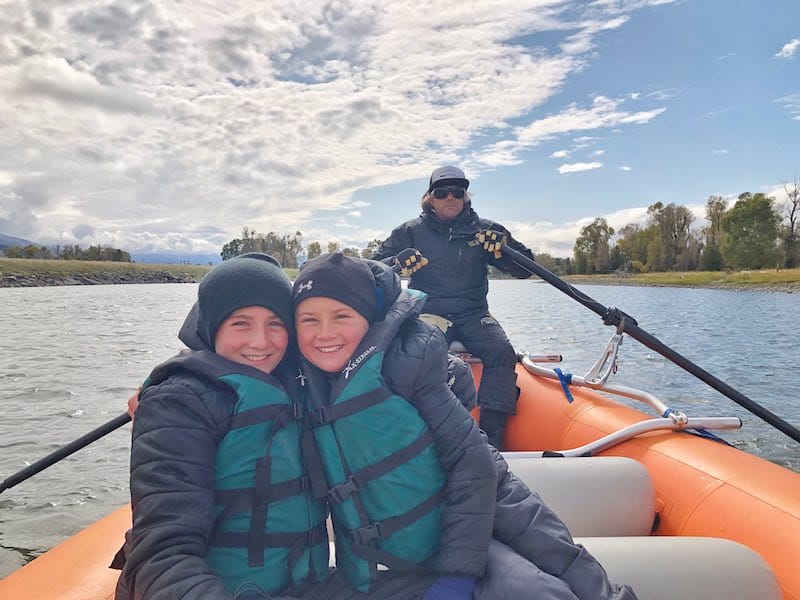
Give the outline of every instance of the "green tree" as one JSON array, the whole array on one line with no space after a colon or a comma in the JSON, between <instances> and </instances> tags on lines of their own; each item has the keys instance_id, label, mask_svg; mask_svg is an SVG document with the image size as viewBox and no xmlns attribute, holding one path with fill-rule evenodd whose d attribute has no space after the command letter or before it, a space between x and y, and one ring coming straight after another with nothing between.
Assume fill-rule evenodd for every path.
<instances>
[{"instance_id":1,"label":"green tree","mask_svg":"<svg viewBox=\"0 0 800 600\"><path fill-rule=\"evenodd\" d=\"M9 258L24 258L24 253L23 248L19 246L10 246L4 250L5 256Z\"/></svg>"},{"instance_id":2,"label":"green tree","mask_svg":"<svg viewBox=\"0 0 800 600\"><path fill-rule=\"evenodd\" d=\"M598 217L590 224L582 228L573 250L577 272L591 274L608 272L610 265L610 257L609 240L614 233L614 229L610 227L604 218Z\"/></svg>"},{"instance_id":3,"label":"green tree","mask_svg":"<svg viewBox=\"0 0 800 600\"><path fill-rule=\"evenodd\" d=\"M220 254L223 261L228 260L238 255L242 254L242 240L237 238L228 242L229 243L224 244L222 250Z\"/></svg>"},{"instance_id":4,"label":"green tree","mask_svg":"<svg viewBox=\"0 0 800 600\"><path fill-rule=\"evenodd\" d=\"M370 259L377 251L379 247L382 242L382 240L376 238L370 241L367 245L361 252L361 257L366 259Z\"/></svg>"},{"instance_id":5,"label":"green tree","mask_svg":"<svg viewBox=\"0 0 800 600\"><path fill-rule=\"evenodd\" d=\"M800 265L800 233L798 230L798 218L800 218L800 182L796 175L794 180L791 184L784 182L783 186L787 199L783 206L785 220L780 233L783 249L783 263L785 268L793 268Z\"/></svg>"},{"instance_id":6,"label":"green tree","mask_svg":"<svg viewBox=\"0 0 800 600\"><path fill-rule=\"evenodd\" d=\"M262 234L245 225L242 232L242 237L230 241L223 246L221 256L224 261L244 253L253 252L259 252L269 254L278 260L284 267L297 268L297 255L302 248L302 233L298 230L292 235L287 234L281 235L274 232Z\"/></svg>"},{"instance_id":7,"label":"green tree","mask_svg":"<svg viewBox=\"0 0 800 600\"><path fill-rule=\"evenodd\" d=\"M739 195L737 202L723 217L722 224L725 235L722 251L724 259L729 267L737 269L754 269L778 266L778 229L781 219L773 207L773 199L761 193L752 194L748 192Z\"/></svg>"},{"instance_id":8,"label":"green tree","mask_svg":"<svg viewBox=\"0 0 800 600\"><path fill-rule=\"evenodd\" d=\"M557 268L557 259L549 254L547 253L537 253L535 256L535 261L540 265L546 269L550 271L555 273Z\"/></svg>"},{"instance_id":9,"label":"green tree","mask_svg":"<svg viewBox=\"0 0 800 600\"><path fill-rule=\"evenodd\" d=\"M340 245L338 242L332 241L327 243L327 253L332 253L336 252L340 250Z\"/></svg>"},{"instance_id":10,"label":"green tree","mask_svg":"<svg viewBox=\"0 0 800 600\"><path fill-rule=\"evenodd\" d=\"M687 207L673 203L664 206L661 202L657 202L648 208L652 224L656 225L661 236L662 248L660 264L654 265L657 270L663 271L679 269L684 270L693 269L696 265L696 244L691 243L691 226L695 218Z\"/></svg>"},{"instance_id":11,"label":"green tree","mask_svg":"<svg viewBox=\"0 0 800 600\"><path fill-rule=\"evenodd\" d=\"M630 265L630 268L637 272L644 272L649 271L651 267L648 261L648 249L654 240L660 240L660 233L658 227L652 224L644 228L635 223L625 225L619 231L619 236L611 253L616 257L612 264L615 269L625 265ZM660 249L660 241L657 245Z\"/></svg>"},{"instance_id":12,"label":"green tree","mask_svg":"<svg viewBox=\"0 0 800 600\"><path fill-rule=\"evenodd\" d=\"M40 246L33 244L27 244L22 250L23 258L29 259L36 258L36 257L40 250Z\"/></svg>"},{"instance_id":13,"label":"green tree","mask_svg":"<svg viewBox=\"0 0 800 600\"><path fill-rule=\"evenodd\" d=\"M706 219L708 223L703 229L704 243L699 262L699 267L704 270L709 271L718 271L724 269L724 261L722 253L722 247L724 239L724 234L722 228L722 220L727 210L727 202L722 196L710 196L707 201L706 208Z\"/></svg>"},{"instance_id":14,"label":"green tree","mask_svg":"<svg viewBox=\"0 0 800 600\"><path fill-rule=\"evenodd\" d=\"M307 247L307 255L308 261L319 256L322 254L322 250L321 245L319 241L315 241L309 243Z\"/></svg>"},{"instance_id":15,"label":"green tree","mask_svg":"<svg viewBox=\"0 0 800 600\"><path fill-rule=\"evenodd\" d=\"M353 258L360 258L360 253L358 249L359 248L351 247L344 247L346 248L342 249L342 253L346 256Z\"/></svg>"}]
</instances>

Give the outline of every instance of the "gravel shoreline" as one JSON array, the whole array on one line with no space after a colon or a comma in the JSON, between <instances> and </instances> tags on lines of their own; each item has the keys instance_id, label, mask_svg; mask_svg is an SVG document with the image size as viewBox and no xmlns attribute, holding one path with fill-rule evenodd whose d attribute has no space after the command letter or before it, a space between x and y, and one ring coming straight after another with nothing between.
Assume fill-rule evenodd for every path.
<instances>
[{"instance_id":1,"label":"gravel shoreline","mask_svg":"<svg viewBox=\"0 0 800 600\"><path fill-rule=\"evenodd\" d=\"M200 280L191 274L177 275L167 271L133 271L126 273L115 272L75 273L68 275L56 275L48 273L26 274L10 274L0 276L0 288L35 287L60 286L132 284L167 283L194 283Z\"/></svg>"}]
</instances>

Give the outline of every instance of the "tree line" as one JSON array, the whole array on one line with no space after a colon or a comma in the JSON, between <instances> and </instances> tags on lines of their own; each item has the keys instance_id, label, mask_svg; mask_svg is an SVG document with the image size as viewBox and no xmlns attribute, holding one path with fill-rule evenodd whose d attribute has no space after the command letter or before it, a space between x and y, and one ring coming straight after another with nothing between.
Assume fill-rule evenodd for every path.
<instances>
[{"instance_id":1,"label":"tree line","mask_svg":"<svg viewBox=\"0 0 800 600\"><path fill-rule=\"evenodd\" d=\"M793 183L784 183L787 201L780 203L762 193L741 193L731 207L722 196L710 196L706 202L704 227L695 227L695 217L687 206L657 202L648 208L646 225L630 223L616 231L601 216L582 228L573 248L573 256L569 258L554 257L545 253L536 253L537 263L558 274L598 274L614 272L641 272L781 268L800 267L800 181L796 177ZM364 248L343 247L337 242L313 241L304 246L302 233L298 230L292 234L259 233L246 225L241 236L226 243L220 253L223 261L247 252L264 252L277 258L285 268L296 268L304 262L327 252L341 251L348 256L370 258L376 251L382 240L373 238ZM48 247L31 244L24 247L14 246L5 249L4 255L11 258L27 258L131 262L130 254L124 250L97 245L85 249L78 245ZM500 275L496 270L490 269L492 276Z\"/></svg>"},{"instance_id":2,"label":"tree line","mask_svg":"<svg viewBox=\"0 0 800 600\"><path fill-rule=\"evenodd\" d=\"M108 246L90 246L85 249L78 245L68 245L62 246L58 245L50 247L33 244L29 244L23 247L17 246L10 246L3 251L4 255L9 258L44 259L69 260L107 261L118 262L131 262L131 255L126 251Z\"/></svg>"},{"instance_id":3,"label":"tree line","mask_svg":"<svg viewBox=\"0 0 800 600\"><path fill-rule=\"evenodd\" d=\"M223 246L221 256L223 261L248 252L263 252L277 258L285 268L296 268L306 261L326 253L341 251L348 256L354 257L369 258L376 252L382 240L378 239L371 240L363 250L355 247L343 247L337 242L332 241L325 243L318 241L312 241L303 247L303 235L299 230L292 234L278 234L272 231L266 234L258 233L252 228L245 226L242 233L242 237L230 241Z\"/></svg>"},{"instance_id":4,"label":"tree line","mask_svg":"<svg viewBox=\"0 0 800 600\"><path fill-rule=\"evenodd\" d=\"M783 184L788 198L782 204L762 193L742 193L731 207L722 196L709 196L705 207L706 225L700 228L693 227L695 217L687 207L673 203L665 206L659 202L649 206L645 227L634 223L626 225L617 232L601 216L582 229L573 249L572 272L580 274L610 273L615 271L628 272L691 271L695 270L716 271L731 269L795 268L800 264L800 244L798 238L798 218L800 214L800 180L790 184Z\"/></svg>"},{"instance_id":5,"label":"tree line","mask_svg":"<svg viewBox=\"0 0 800 600\"><path fill-rule=\"evenodd\" d=\"M688 207L673 203L665 205L659 201L648 208L646 225L631 223L616 231L601 216L582 228L573 248L573 256L569 258L554 257L545 253L536 253L537 263L558 274L598 274L614 272L717 271L733 269L792 268L800 266L800 180L784 185L787 201L780 203L762 193L741 193L731 207L722 196L709 196L705 209L705 226L696 227L694 215ZM371 241L364 248L340 247L339 243L314 241L304 246L302 233L297 230L294 234L260 233L246 226L240 238L232 240L223 246L221 257L225 260L246 252L265 252L277 258L285 267L296 268L305 261L326 252L341 251L348 256L368 258L374 254L381 242L378 238ZM492 276L500 274L492 268Z\"/></svg>"}]
</instances>

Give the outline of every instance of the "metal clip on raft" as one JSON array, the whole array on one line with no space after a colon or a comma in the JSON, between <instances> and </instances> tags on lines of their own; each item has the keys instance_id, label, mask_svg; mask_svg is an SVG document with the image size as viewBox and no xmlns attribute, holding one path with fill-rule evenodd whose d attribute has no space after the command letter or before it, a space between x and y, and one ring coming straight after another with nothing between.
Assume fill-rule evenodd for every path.
<instances>
[{"instance_id":1,"label":"metal clip on raft","mask_svg":"<svg viewBox=\"0 0 800 600\"><path fill-rule=\"evenodd\" d=\"M608 343L603 353L583 378L588 386L601 386L605 384L612 372L616 372L617 364L617 356L619 347L622 342L624 336L620 333L615 333Z\"/></svg>"}]
</instances>

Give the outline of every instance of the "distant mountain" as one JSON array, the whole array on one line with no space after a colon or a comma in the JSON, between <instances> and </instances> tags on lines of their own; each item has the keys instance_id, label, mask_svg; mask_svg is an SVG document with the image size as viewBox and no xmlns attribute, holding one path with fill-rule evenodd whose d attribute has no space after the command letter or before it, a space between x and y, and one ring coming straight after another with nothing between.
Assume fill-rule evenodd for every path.
<instances>
[{"instance_id":1,"label":"distant mountain","mask_svg":"<svg viewBox=\"0 0 800 600\"><path fill-rule=\"evenodd\" d=\"M34 244L35 243L21 238L0 234L0 251L12 246L17 246L24 247L28 245Z\"/></svg>"},{"instance_id":2,"label":"distant mountain","mask_svg":"<svg viewBox=\"0 0 800 600\"><path fill-rule=\"evenodd\" d=\"M160 253L136 253L132 252L131 255L132 260L141 264L186 264L199 265L218 264L222 262L220 254L199 254L177 253L166 252Z\"/></svg>"},{"instance_id":3,"label":"distant mountain","mask_svg":"<svg viewBox=\"0 0 800 600\"><path fill-rule=\"evenodd\" d=\"M137 263L148 264L178 264L207 265L210 263L214 265L218 264L222 262L220 254L163 252L161 253L140 253L130 252L132 260ZM33 244L39 246L43 245L28 240L0 233L0 252L11 246L18 246L23 247Z\"/></svg>"}]
</instances>

